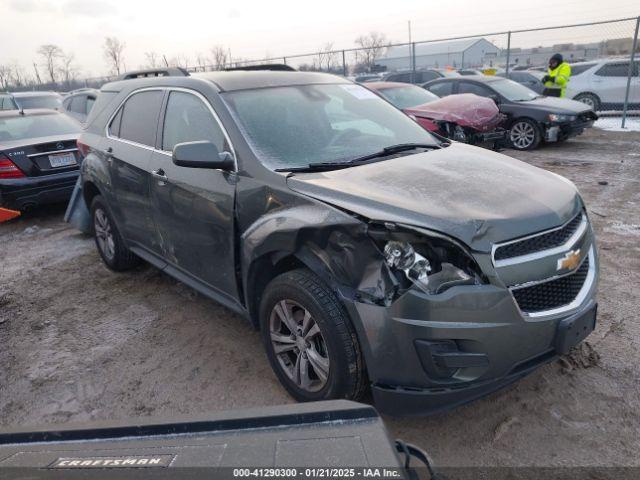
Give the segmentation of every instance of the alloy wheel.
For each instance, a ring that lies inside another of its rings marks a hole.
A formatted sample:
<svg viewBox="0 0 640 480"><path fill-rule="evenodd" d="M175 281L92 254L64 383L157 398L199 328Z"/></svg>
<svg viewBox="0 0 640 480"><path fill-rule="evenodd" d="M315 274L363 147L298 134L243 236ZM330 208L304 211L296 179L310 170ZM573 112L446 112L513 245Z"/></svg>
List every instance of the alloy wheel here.
<svg viewBox="0 0 640 480"><path fill-rule="evenodd" d="M108 260L113 260L115 253L115 244L112 230L109 219L104 211L100 208L95 210L94 221L94 228L98 245L101 251Z"/></svg>
<svg viewBox="0 0 640 480"><path fill-rule="evenodd" d="M283 371L299 388L311 392L316 392L322 389L326 384L329 376L330 362L326 343L318 325L308 310L293 300L285 299L276 303L271 312L269 322L269 332L275 355Z"/></svg>
<svg viewBox="0 0 640 480"><path fill-rule="evenodd" d="M535 140L536 133L533 126L527 122L516 122L512 127L510 133L510 139L513 145L520 149L525 149L531 146Z"/></svg>

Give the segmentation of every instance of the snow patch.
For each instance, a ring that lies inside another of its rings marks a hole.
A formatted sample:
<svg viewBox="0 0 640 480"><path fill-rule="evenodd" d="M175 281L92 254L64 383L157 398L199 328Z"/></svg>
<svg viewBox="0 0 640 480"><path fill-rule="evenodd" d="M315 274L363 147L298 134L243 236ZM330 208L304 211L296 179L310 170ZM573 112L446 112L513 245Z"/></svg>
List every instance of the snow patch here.
<svg viewBox="0 0 640 480"><path fill-rule="evenodd" d="M593 126L600 129L608 131L621 132L640 132L640 118L636 117L626 117L625 128L621 128L622 117L601 117L595 122Z"/></svg>

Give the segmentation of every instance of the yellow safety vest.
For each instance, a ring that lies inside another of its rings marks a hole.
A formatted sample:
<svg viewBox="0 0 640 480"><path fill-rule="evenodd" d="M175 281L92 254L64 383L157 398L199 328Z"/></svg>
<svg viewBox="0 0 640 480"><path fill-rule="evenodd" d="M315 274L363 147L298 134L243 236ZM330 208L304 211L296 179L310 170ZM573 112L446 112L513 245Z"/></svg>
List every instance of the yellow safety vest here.
<svg viewBox="0 0 640 480"><path fill-rule="evenodd" d="M565 97L566 86L570 80L571 72L571 68L569 64L565 62L563 62L554 69L548 68L548 75L554 80L543 83L546 88L553 88L560 89L560 97Z"/></svg>

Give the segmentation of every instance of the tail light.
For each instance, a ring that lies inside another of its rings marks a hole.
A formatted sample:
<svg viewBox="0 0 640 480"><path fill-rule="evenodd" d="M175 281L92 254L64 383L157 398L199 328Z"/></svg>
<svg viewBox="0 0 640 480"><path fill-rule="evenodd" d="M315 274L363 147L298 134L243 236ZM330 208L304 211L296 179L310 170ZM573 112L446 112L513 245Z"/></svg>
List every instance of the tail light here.
<svg viewBox="0 0 640 480"><path fill-rule="evenodd" d="M0 179L5 179L22 178L26 176L10 159L3 155L0 155Z"/></svg>
<svg viewBox="0 0 640 480"><path fill-rule="evenodd" d="M85 144L78 140L76 143L77 145L78 150L82 158L86 157L89 152L89 146Z"/></svg>

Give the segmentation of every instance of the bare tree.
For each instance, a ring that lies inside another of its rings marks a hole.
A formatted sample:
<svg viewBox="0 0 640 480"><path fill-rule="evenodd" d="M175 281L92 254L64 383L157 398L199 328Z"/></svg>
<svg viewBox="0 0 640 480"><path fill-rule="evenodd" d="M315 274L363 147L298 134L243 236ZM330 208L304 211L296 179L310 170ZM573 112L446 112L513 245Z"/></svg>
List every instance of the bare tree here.
<svg viewBox="0 0 640 480"><path fill-rule="evenodd" d="M60 69L62 76L67 87L70 88L75 81L78 75L78 69L74 62L75 61L75 57L73 53L69 53L62 56L62 65Z"/></svg>
<svg viewBox="0 0 640 480"><path fill-rule="evenodd" d="M53 84L57 82L58 61L63 55L63 51L59 46L51 44L46 44L41 46L40 46L37 52L43 59L45 64L45 67L49 75L50 80Z"/></svg>
<svg viewBox="0 0 640 480"><path fill-rule="evenodd" d="M30 80L27 78L21 65L20 66L17 62L13 62L10 66L10 83L15 87L21 87L26 85Z"/></svg>
<svg viewBox="0 0 640 480"><path fill-rule="evenodd" d="M153 69L159 67L160 65L160 58L158 54L154 51L149 51L151 52L145 52L144 54L146 61L145 68Z"/></svg>
<svg viewBox="0 0 640 480"><path fill-rule="evenodd" d="M318 54L318 61L319 69L329 72L337 68L338 63L337 58L337 53L333 51L333 42L328 42L321 48Z"/></svg>
<svg viewBox="0 0 640 480"><path fill-rule="evenodd" d="M199 52L196 57L196 63L198 70L205 71L208 63L208 60L206 56Z"/></svg>
<svg viewBox="0 0 640 480"><path fill-rule="evenodd" d="M228 62L230 62L230 58L227 49L219 45L215 45L211 50L214 68L217 70L221 70L225 68Z"/></svg>
<svg viewBox="0 0 640 480"><path fill-rule="evenodd" d="M123 52L125 47L125 43L120 41L117 37L106 37L103 47L104 56L112 72L118 75L122 72L124 60L123 57Z"/></svg>
<svg viewBox="0 0 640 480"><path fill-rule="evenodd" d="M7 90L11 82L11 67L7 65L0 65L0 88L3 90Z"/></svg>
<svg viewBox="0 0 640 480"><path fill-rule="evenodd" d="M385 35L379 32L370 32L369 34L360 36L356 38L355 43L363 49L358 53L362 63L364 63L368 69L371 69L375 64L378 58L383 54L385 47L389 42Z"/></svg>
<svg viewBox="0 0 640 480"><path fill-rule="evenodd" d="M183 54L179 54L172 57L168 60L168 66L173 67L177 67L188 68L189 64L189 58L187 55Z"/></svg>

